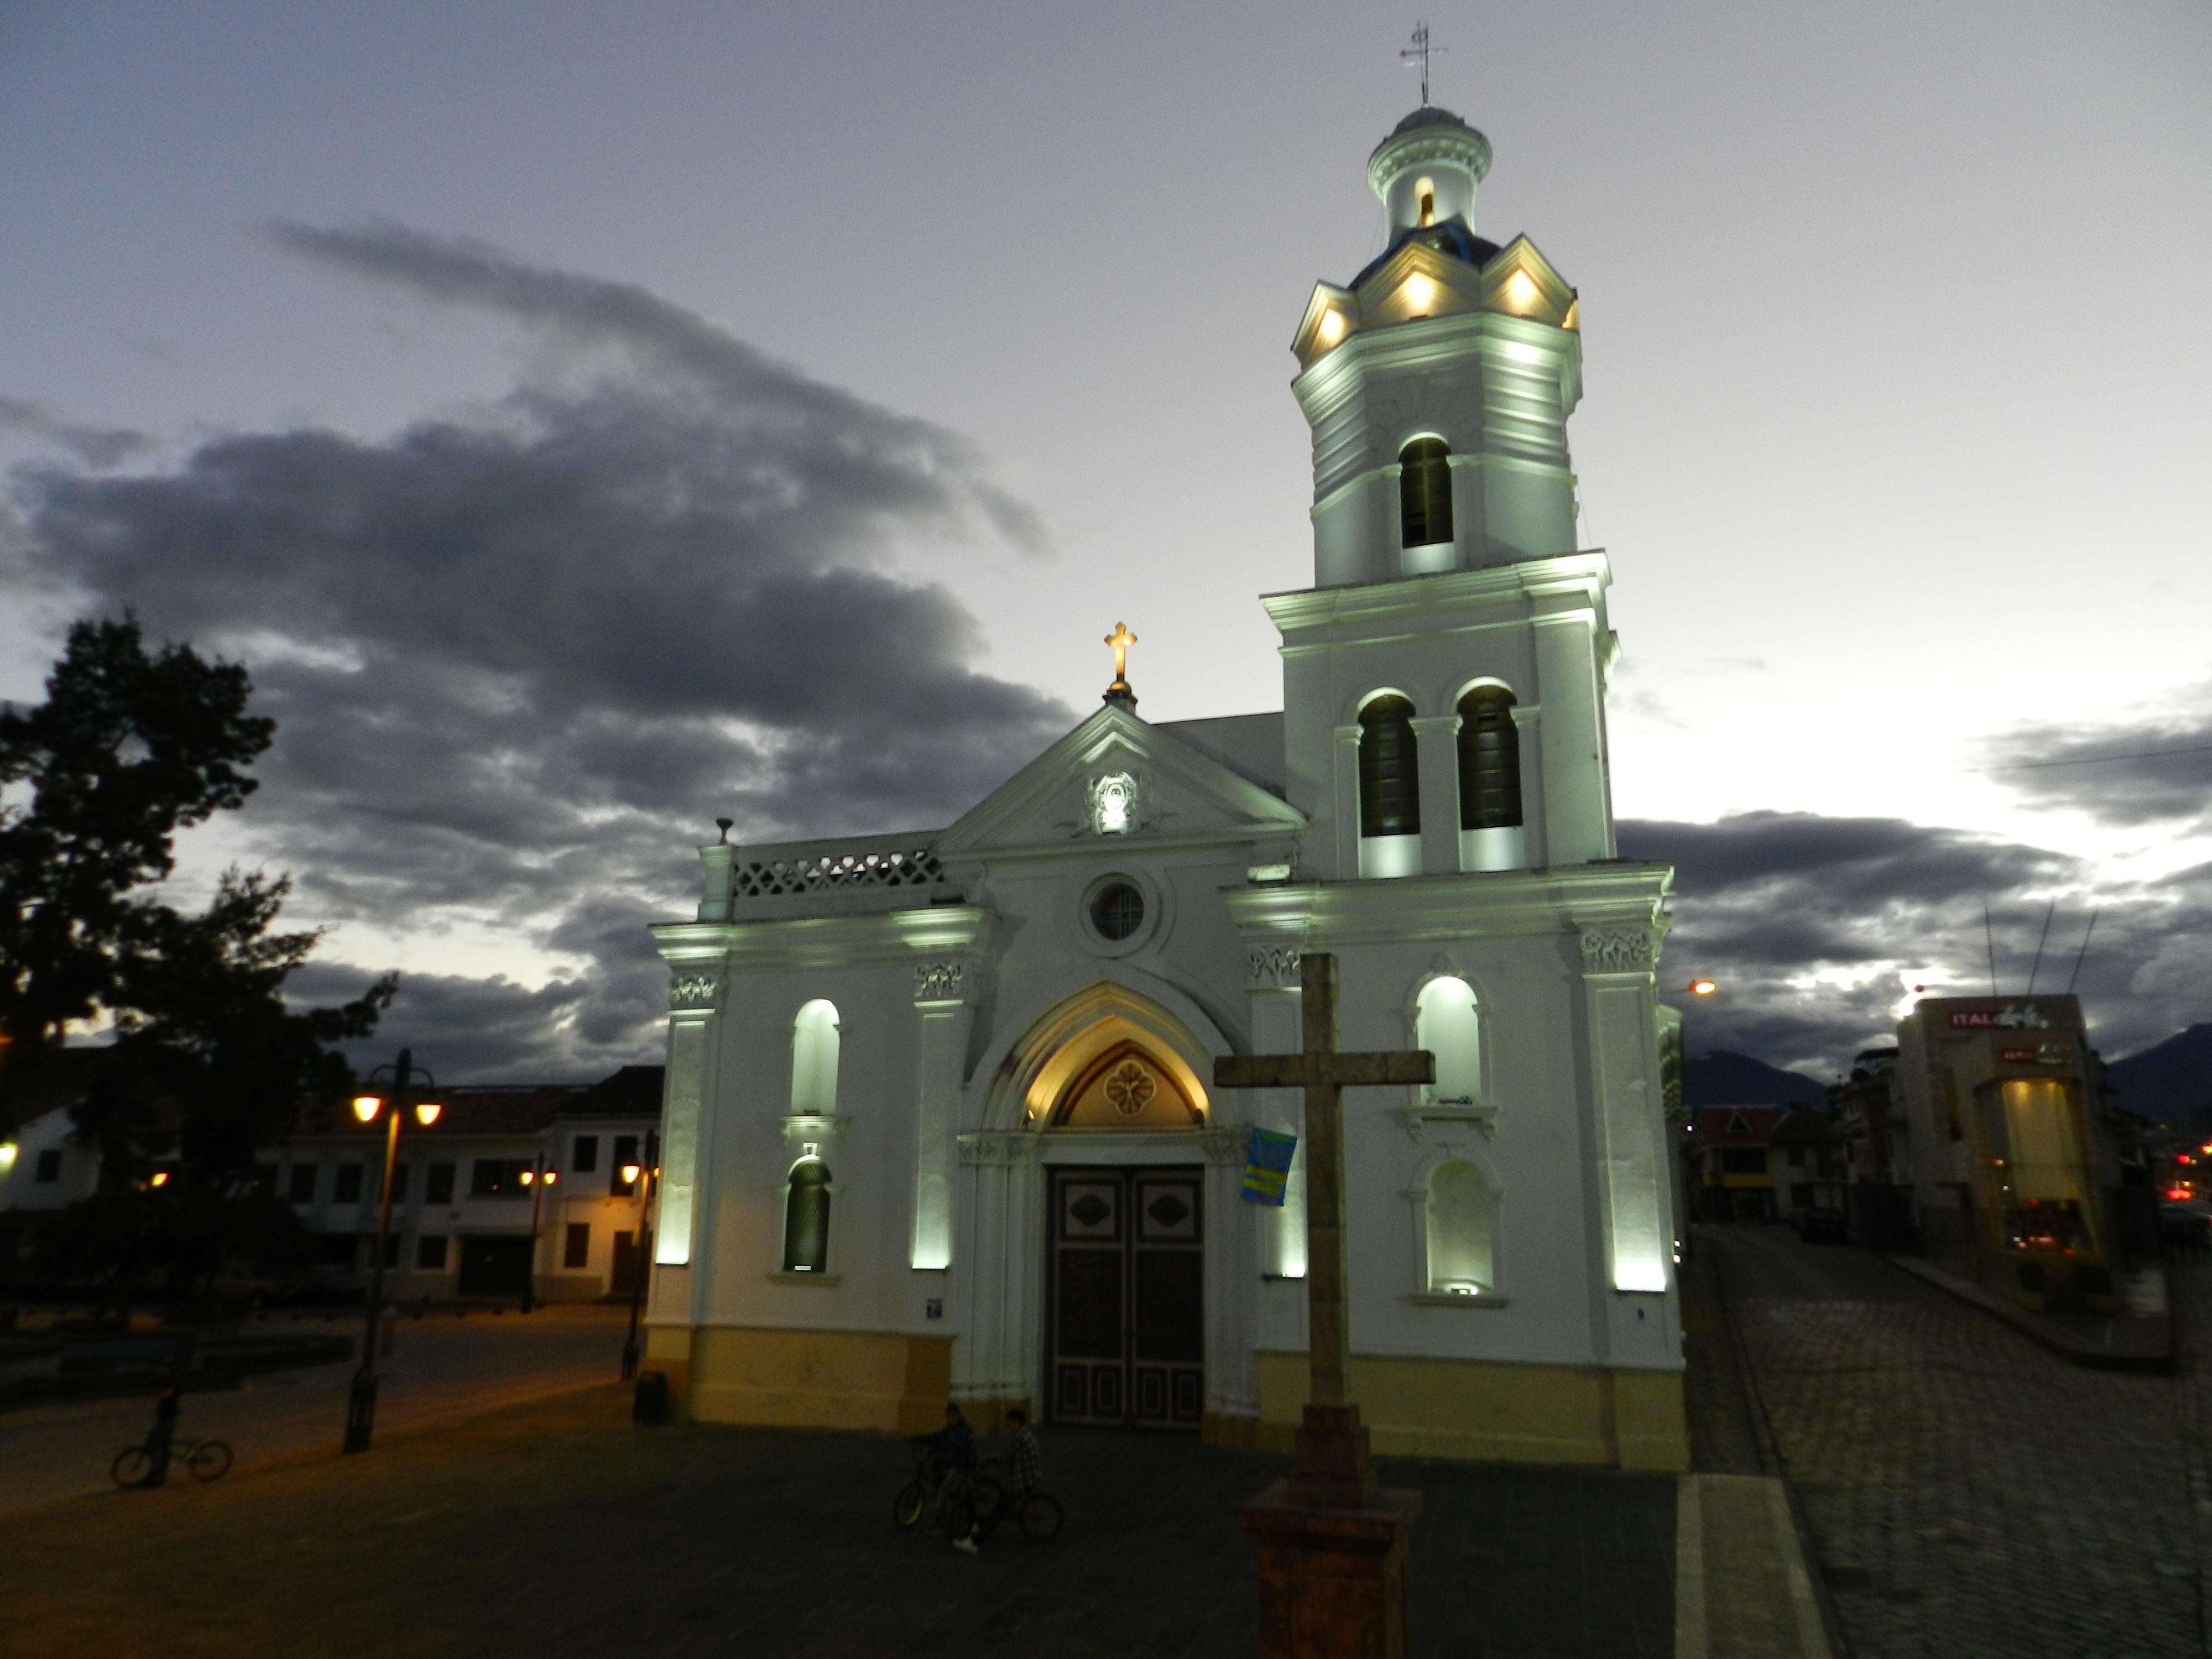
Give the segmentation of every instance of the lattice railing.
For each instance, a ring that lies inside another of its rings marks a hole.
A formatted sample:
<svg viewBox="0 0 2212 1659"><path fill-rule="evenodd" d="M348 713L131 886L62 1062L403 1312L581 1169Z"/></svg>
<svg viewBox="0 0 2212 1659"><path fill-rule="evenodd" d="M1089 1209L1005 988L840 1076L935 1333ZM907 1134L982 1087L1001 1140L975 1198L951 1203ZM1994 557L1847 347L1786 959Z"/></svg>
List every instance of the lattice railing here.
<svg viewBox="0 0 2212 1659"><path fill-rule="evenodd" d="M929 848L902 844L860 849L810 851L795 850L785 855L740 856L732 866L732 896L739 900L878 888L929 887L942 878L942 865Z"/></svg>

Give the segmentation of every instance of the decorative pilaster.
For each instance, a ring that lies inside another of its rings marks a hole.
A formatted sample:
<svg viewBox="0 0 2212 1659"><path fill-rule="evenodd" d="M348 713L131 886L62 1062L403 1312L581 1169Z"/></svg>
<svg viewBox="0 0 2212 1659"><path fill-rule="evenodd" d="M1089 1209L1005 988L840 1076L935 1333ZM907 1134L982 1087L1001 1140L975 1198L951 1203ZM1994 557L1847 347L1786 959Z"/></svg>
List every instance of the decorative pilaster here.
<svg viewBox="0 0 2212 1659"><path fill-rule="evenodd" d="M954 1138L966 1050L974 1014L974 972L965 958L951 957L918 962L914 968L914 1001L918 1022L915 1182L909 1249L910 1265L916 1269L934 1270L948 1267L952 1259Z"/></svg>
<svg viewBox="0 0 2212 1659"><path fill-rule="evenodd" d="M1614 848L1603 740L1602 691L1599 680L1595 610L1577 595L1547 598L1534 629L1543 720L1539 724L1537 745L1543 807L1541 865L1551 866L1577 865L1614 855Z"/></svg>
<svg viewBox="0 0 2212 1659"><path fill-rule="evenodd" d="M707 1179L704 1119L720 1009L728 979L719 966L684 965L677 969L671 980L667 1065L661 1128L661 1164L654 1259L661 1266L684 1266L694 1260L696 1198ZM704 1277L693 1274L693 1320L697 1318Z"/></svg>
<svg viewBox="0 0 2212 1659"><path fill-rule="evenodd" d="M1279 1210L1251 1205L1249 1221L1260 1272L1279 1278L1303 1279L1306 1273L1304 1101L1302 1092L1295 1089L1255 1091L1245 1103L1248 1123L1288 1133L1299 1139L1285 1187L1285 1202ZM1254 1052L1285 1052L1296 1047L1300 1038L1299 966L1302 952L1294 946L1252 946L1248 949L1248 998Z"/></svg>
<svg viewBox="0 0 2212 1659"><path fill-rule="evenodd" d="M1608 923L1582 927L1578 939L1603 1192L1608 1273L1613 1290L1662 1293L1671 1286L1672 1224L1654 1020L1654 973L1660 933L1650 925Z"/></svg>
<svg viewBox="0 0 2212 1659"><path fill-rule="evenodd" d="M1455 712L1441 715L1417 716L1409 722L1415 734L1420 797L1423 872L1431 875L1456 872L1460 864L1458 847L1460 817L1457 743L1460 719Z"/></svg>

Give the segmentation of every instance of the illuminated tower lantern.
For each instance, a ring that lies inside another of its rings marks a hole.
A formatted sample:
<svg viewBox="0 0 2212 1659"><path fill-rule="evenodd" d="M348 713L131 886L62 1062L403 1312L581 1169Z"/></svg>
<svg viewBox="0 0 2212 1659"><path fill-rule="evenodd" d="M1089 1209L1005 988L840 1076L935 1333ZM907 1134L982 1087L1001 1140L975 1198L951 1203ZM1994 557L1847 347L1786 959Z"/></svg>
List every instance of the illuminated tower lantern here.
<svg viewBox="0 0 2212 1659"><path fill-rule="evenodd" d="M1607 771L1607 559L1580 546L1565 425L1581 390L1577 296L1528 240L1492 243L1474 228L1490 143L1455 115L1425 105L1374 151L1367 178L1387 210L1386 246L1348 286L1319 285L1295 336L1295 393L1313 429L1313 584L1262 599L1282 636L1283 710L1163 722L1140 717L1142 595L1106 637L1115 673L1095 712L948 827L806 842L704 846L698 915L653 930L673 982L647 1367L667 1372L678 1409L708 1420L933 1428L949 1395L986 1430L1015 1403L1050 1422L1194 1431L1225 1443L1287 1448L1307 1394L1304 1151L1275 1208L1243 1200L1254 1128L1304 1136L1297 1090L1210 1087L1222 1057L1300 1051L1302 952L1334 955L1341 1048L1434 1054L1435 1082L1347 1088L1341 1133L1348 1382L1378 1453L1685 1468L1663 1051L1673 1037L1653 988L1672 871L1616 857ZM1282 548L1279 568L1295 582L1304 550Z"/></svg>

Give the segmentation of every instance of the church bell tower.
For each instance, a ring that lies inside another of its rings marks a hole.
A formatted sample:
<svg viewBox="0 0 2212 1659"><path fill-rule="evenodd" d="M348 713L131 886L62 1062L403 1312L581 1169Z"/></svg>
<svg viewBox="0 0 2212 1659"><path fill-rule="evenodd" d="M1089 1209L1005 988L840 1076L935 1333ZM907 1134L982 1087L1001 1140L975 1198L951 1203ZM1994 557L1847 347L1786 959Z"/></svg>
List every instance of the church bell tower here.
<svg viewBox="0 0 2212 1659"><path fill-rule="evenodd" d="M1313 817L1307 873L1325 879L1384 878L1580 864L1614 855L1603 714L1603 680L1616 650L1605 616L1606 558L1577 547L1576 492L1565 426L1582 390L1577 295L1524 235L1500 246L1474 229L1477 194L1492 161L1490 141L1455 113L1427 104L1401 122L1369 158L1367 180L1386 210L1385 247L1347 286L1317 283L1291 345L1301 368L1292 387L1313 433L1314 586L1265 600L1284 639L1287 758L1292 800Z"/></svg>

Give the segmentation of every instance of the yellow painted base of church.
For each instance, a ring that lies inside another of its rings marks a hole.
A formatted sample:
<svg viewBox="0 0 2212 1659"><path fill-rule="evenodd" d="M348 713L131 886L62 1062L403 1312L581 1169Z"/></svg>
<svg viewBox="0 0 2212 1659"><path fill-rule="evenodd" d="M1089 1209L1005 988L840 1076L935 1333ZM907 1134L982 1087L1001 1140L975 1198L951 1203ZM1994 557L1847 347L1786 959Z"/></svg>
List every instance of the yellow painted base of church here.
<svg viewBox="0 0 2212 1659"><path fill-rule="evenodd" d="M644 1366L669 1374L671 1395L684 1416L702 1422L920 1433L941 1427L951 1376L951 1339L892 1334L708 1326L695 1328L655 1328L648 1333Z"/></svg>
<svg viewBox="0 0 2212 1659"><path fill-rule="evenodd" d="M1674 1372L1355 1355L1351 1362L1350 1394L1358 1401L1374 1453L1389 1455L1589 1465L1641 1470L1681 1471L1689 1468L1688 1436L1681 1374ZM1309 1370L1305 1353L1261 1352L1256 1357L1260 1409L1251 1443L1261 1449L1288 1453L1307 1398Z"/></svg>

